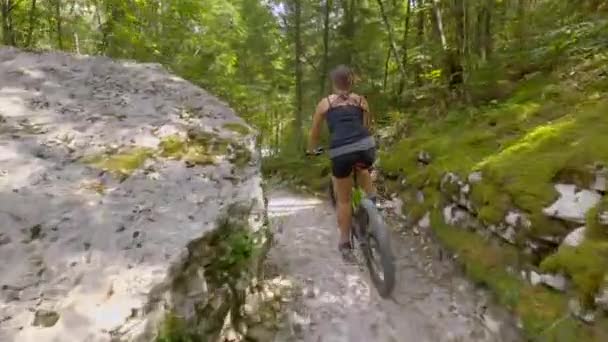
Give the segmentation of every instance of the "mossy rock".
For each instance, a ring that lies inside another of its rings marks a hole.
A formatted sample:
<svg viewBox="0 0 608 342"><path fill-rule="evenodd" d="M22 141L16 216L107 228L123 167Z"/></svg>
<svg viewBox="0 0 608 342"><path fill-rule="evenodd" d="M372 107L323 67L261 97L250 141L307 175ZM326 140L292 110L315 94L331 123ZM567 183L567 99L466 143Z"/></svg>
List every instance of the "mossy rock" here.
<svg viewBox="0 0 608 342"><path fill-rule="evenodd" d="M167 158L182 160L189 166L204 165L208 165L215 164L221 156L227 156L228 160L240 168L245 166L251 159L251 154L249 150L240 144L228 140L220 137L213 133L203 131L194 129L189 129L186 139L177 135L173 135L163 138L159 144L160 155Z"/></svg>
<svg viewBox="0 0 608 342"><path fill-rule="evenodd" d="M187 143L185 139L184 139L178 135L171 135L165 137L160 141L159 146L161 156L175 159L179 159L183 156L186 151L186 147Z"/></svg>
<svg viewBox="0 0 608 342"><path fill-rule="evenodd" d="M477 283L488 287L494 294L500 303L511 309L521 319L526 340L537 341L588 341L597 342L604 341L608 330L608 326L603 319L594 326L586 325L569 315L566 297L549 289L538 286L533 286L524 281L516 274L511 273L506 270L520 263L521 256L513 246L493 243L476 233L448 226L443 221L440 211L436 210L431 213L431 226L442 243L459 256L458 260L463 266L468 276Z"/></svg>
<svg viewBox="0 0 608 342"><path fill-rule="evenodd" d="M147 159L153 156L154 150L149 148L135 147L114 154L108 153L85 157L81 161L95 167L109 172L122 179L126 178L143 165Z"/></svg>
<svg viewBox="0 0 608 342"><path fill-rule="evenodd" d="M598 293L606 275L608 274L608 240L603 241L585 241L580 245L575 247L567 246L560 247L558 251L544 260L541 264L542 271L557 273L562 272L570 276L575 286L576 291L582 303L587 306L592 306L594 301L594 296Z"/></svg>

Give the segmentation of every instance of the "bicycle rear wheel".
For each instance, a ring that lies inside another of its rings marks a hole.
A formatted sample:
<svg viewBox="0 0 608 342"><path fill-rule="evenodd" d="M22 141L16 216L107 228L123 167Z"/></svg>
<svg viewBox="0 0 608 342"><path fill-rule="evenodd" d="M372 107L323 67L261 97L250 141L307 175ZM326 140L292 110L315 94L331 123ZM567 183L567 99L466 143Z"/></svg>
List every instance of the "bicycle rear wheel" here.
<svg viewBox="0 0 608 342"><path fill-rule="evenodd" d="M394 259L391 248L389 231L374 204L368 199L362 199L357 219L359 227L364 235L363 253L366 260L366 264L370 272L370 276L373 283L381 297L389 297L393 290L395 285L395 268Z"/></svg>

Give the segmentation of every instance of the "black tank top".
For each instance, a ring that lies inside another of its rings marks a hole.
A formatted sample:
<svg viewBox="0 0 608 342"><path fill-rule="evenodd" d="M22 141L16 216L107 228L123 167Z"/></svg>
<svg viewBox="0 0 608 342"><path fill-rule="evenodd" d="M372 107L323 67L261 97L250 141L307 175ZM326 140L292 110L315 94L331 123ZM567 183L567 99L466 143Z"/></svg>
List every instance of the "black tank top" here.
<svg viewBox="0 0 608 342"><path fill-rule="evenodd" d="M326 114L326 119L330 134L330 148L335 148L357 142L370 136L369 132L364 125L364 112L361 106L351 104L339 105L332 105L331 101L328 99L330 107Z"/></svg>

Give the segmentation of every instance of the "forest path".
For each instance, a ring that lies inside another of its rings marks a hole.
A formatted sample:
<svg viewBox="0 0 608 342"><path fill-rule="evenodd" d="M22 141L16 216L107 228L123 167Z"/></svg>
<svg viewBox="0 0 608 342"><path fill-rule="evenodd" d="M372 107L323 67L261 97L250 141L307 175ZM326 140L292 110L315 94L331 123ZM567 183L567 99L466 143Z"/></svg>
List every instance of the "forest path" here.
<svg viewBox="0 0 608 342"><path fill-rule="evenodd" d="M367 270L363 265L351 265L344 263L336 247L337 235L334 209L327 203L315 197L300 195L284 190L272 190L268 195L269 200L268 207L270 220L275 232L274 245L270 253L268 262L276 272L291 280L300 291L290 306L288 317L289 322L275 340L293 340L311 342L407 341L422 342L465 341L521 341L519 333L511 317L503 310L489 300L486 293L476 288L464 279L455 269L451 260L439 261L430 243L420 235L393 234L393 249L397 265L397 281L395 290L391 299L381 299L371 284Z"/></svg>

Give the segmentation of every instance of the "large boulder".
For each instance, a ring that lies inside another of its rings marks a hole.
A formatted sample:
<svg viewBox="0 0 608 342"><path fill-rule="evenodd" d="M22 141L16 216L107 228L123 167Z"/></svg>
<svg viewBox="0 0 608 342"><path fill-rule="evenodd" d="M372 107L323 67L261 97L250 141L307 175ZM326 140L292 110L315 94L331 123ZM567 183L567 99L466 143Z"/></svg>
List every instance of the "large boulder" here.
<svg viewBox="0 0 608 342"><path fill-rule="evenodd" d="M256 276L265 240L265 209L254 132L227 105L203 90L166 72L161 66L55 53L25 53L15 49L0 48L0 261L0 341L88 341L153 340L168 312L182 321L205 341L218 335L228 316L237 317L243 293Z"/></svg>

